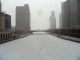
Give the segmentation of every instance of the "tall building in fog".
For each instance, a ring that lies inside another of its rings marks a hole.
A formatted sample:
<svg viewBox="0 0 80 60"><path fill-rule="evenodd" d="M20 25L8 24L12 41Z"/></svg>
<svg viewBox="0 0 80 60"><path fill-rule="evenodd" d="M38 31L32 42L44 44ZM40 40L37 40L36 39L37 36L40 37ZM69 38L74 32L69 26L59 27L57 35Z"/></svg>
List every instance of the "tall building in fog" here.
<svg viewBox="0 0 80 60"><path fill-rule="evenodd" d="M11 16L7 14L5 14L5 25L6 29L11 29Z"/></svg>
<svg viewBox="0 0 80 60"><path fill-rule="evenodd" d="M59 18L59 27L62 28L62 13L60 13Z"/></svg>
<svg viewBox="0 0 80 60"><path fill-rule="evenodd" d="M2 5L1 0L0 1L0 32L2 29L2 31L6 30L10 30L11 28L11 16L7 14L6 15L3 11L2 13Z"/></svg>
<svg viewBox="0 0 80 60"><path fill-rule="evenodd" d="M70 5L69 1L65 1L67 2L63 2L62 5L62 22L61 20L62 24L61 28L66 28L66 29L70 28L70 22L71 24L70 19Z"/></svg>
<svg viewBox="0 0 80 60"><path fill-rule="evenodd" d="M80 29L80 0L68 0L70 3L70 13L71 17L70 15L71 19L70 17L71 23L71 27L74 28L78 28L79 27Z"/></svg>
<svg viewBox="0 0 80 60"><path fill-rule="evenodd" d="M0 1L0 13L2 9L2 5L1 0Z"/></svg>
<svg viewBox="0 0 80 60"><path fill-rule="evenodd" d="M25 33L25 32L30 31L30 12L28 4L23 5L25 6L17 6L16 9L16 29L17 31L21 31Z"/></svg>
<svg viewBox="0 0 80 60"><path fill-rule="evenodd" d="M4 31L10 29L11 29L11 16L2 12L1 14L0 12L0 30Z"/></svg>
<svg viewBox="0 0 80 60"><path fill-rule="evenodd" d="M67 0L67 1L62 3L62 25L63 29L65 27L66 28L70 27L68 28L80 28L80 0ZM66 23L66 24L65 25L65 23Z"/></svg>
<svg viewBox="0 0 80 60"><path fill-rule="evenodd" d="M50 29L56 29L56 23L55 12L53 11L51 12L50 21Z"/></svg>
<svg viewBox="0 0 80 60"><path fill-rule="evenodd" d="M0 13L0 31L3 30L5 30L6 29L5 24L5 15Z"/></svg>

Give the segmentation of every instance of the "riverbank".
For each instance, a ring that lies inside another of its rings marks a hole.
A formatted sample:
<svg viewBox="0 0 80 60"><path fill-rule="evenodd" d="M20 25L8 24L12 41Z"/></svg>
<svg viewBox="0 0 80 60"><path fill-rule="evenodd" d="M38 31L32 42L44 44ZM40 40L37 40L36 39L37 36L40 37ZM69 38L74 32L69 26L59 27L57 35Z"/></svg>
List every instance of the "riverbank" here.
<svg viewBox="0 0 80 60"><path fill-rule="evenodd" d="M11 41L18 39L25 37L26 37L32 34L33 33L29 33L15 37L8 39L0 40L0 44L1 44Z"/></svg>
<svg viewBox="0 0 80 60"><path fill-rule="evenodd" d="M58 34L49 33L50 35L55 36L61 38L65 40L67 40L75 42L80 43L80 38L71 37Z"/></svg>

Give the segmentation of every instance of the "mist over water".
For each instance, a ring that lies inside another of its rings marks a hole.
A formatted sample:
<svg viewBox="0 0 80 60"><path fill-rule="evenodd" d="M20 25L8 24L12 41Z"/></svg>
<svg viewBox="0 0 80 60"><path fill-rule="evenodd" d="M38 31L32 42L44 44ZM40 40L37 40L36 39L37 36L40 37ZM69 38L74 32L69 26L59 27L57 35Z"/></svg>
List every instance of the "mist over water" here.
<svg viewBox="0 0 80 60"><path fill-rule="evenodd" d="M54 11L56 15L57 27L59 27L59 14L61 11L61 2L66 0L15 0L17 1L11 0L2 0L3 6L2 4L3 8L2 10L7 13L11 15L12 15L12 26L15 26L15 18L16 20L15 15L16 15L15 10L16 6L23 6L25 4L29 4L30 8L31 18L31 28L34 29L44 29L44 30L49 28L50 26L49 27L50 23L49 18L52 10L53 11Z"/></svg>

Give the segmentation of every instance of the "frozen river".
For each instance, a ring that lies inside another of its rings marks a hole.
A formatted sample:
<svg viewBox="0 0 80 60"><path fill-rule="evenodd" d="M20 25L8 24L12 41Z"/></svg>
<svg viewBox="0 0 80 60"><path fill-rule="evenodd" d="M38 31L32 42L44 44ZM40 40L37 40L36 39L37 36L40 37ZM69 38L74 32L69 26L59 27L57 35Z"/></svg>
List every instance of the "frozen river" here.
<svg viewBox="0 0 80 60"><path fill-rule="evenodd" d="M78 43L73 42L61 39L54 36L52 36L46 33L34 33L34 34L27 37L22 38L17 40L5 43L0 45L0 60L80 60L80 44Z"/></svg>

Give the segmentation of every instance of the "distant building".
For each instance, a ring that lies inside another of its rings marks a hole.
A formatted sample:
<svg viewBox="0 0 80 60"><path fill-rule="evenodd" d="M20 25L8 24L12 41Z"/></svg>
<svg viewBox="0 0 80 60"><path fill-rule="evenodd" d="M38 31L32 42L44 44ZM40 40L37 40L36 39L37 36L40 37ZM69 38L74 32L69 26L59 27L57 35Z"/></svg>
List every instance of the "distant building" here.
<svg viewBox="0 0 80 60"><path fill-rule="evenodd" d="M16 9L16 30L18 31L22 31L24 33L28 32L29 30L30 32L30 12L28 4L25 4L25 6L17 6Z"/></svg>
<svg viewBox="0 0 80 60"><path fill-rule="evenodd" d="M59 28L62 28L62 13L60 13L59 18Z"/></svg>
<svg viewBox="0 0 80 60"><path fill-rule="evenodd" d="M0 13L0 30L5 30L6 29L5 24L5 17L4 13Z"/></svg>
<svg viewBox="0 0 80 60"><path fill-rule="evenodd" d="M0 1L0 13L2 9L2 5L1 0Z"/></svg>
<svg viewBox="0 0 80 60"><path fill-rule="evenodd" d="M0 1L0 38L1 40L5 39L9 39L16 36L15 30L11 27L11 16L7 14L6 15L3 11L2 13L2 5L1 0Z"/></svg>
<svg viewBox="0 0 80 60"><path fill-rule="evenodd" d="M53 11L51 12L50 21L50 29L56 29L56 23L55 12Z"/></svg>
<svg viewBox="0 0 80 60"><path fill-rule="evenodd" d="M5 25L6 29L11 29L11 16L7 14L5 14Z"/></svg>
<svg viewBox="0 0 80 60"><path fill-rule="evenodd" d="M11 16L7 14L4 14L2 11L0 14L0 30L5 31L3 30L11 29Z"/></svg>
<svg viewBox="0 0 80 60"><path fill-rule="evenodd" d="M31 27L30 29L30 9L28 4L26 4L24 5L26 16L26 23L27 21L26 27L26 31L30 31Z"/></svg>

